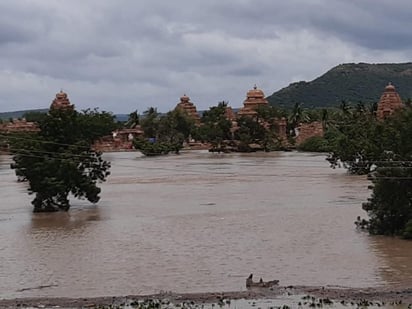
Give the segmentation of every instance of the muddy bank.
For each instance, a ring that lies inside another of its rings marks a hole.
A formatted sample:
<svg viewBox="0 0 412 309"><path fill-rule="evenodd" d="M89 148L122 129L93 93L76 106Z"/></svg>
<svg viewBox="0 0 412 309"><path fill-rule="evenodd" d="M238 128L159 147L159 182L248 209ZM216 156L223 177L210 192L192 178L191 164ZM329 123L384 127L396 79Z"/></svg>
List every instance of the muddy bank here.
<svg viewBox="0 0 412 309"><path fill-rule="evenodd" d="M300 299L313 299L313 301L329 301L351 304L356 305L360 303L370 302L383 305L412 304L412 288L401 288L397 289L385 288L359 288L312 286L279 286L271 288L257 288L244 291L204 293L174 293L170 292L148 295L135 295L85 298L29 298L7 299L0 300L0 308L20 308L31 307L46 308L50 307L71 308L118 307L126 306L131 307L140 302L149 302L153 300L161 302L163 304L171 304L181 307L181 304L190 304L194 306L205 304L229 304L230 301L242 299L247 300L260 300L269 299L274 300L285 295L292 297L296 295Z"/></svg>

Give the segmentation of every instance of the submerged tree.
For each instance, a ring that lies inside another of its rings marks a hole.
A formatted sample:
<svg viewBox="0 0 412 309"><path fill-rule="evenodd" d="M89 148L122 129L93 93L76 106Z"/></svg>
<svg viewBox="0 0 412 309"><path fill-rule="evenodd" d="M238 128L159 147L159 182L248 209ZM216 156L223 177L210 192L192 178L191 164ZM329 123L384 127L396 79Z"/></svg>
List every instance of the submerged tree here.
<svg viewBox="0 0 412 309"><path fill-rule="evenodd" d="M49 112L39 123L40 132L36 134L9 137L14 161L12 165L20 181L27 181L29 185L28 189L30 194L36 194L32 202L35 212L51 212L61 210L67 211L70 207L69 200L69 194L80 199L84 198L93 203L98 202L100 190L97 186L97 182L104 181L109 174L110 163L102 159L101 153L93 150L92 145L96 139L111 132L115 127L114 118L111 114L104 112L100 113L96 110L87 110L81 113L71 109L56 109Z"/></svg>
<svg viewBox="0 0 412 309"><path fill-rule="evenodd" d="M194 127L194 121L189 117L185 111L178 109L171 111L164 115L161 115L157 113L156 109L150 108L145 113L146 117L142 119L142 127L145 131L144 132L145 138L134 139L133 143L134 147L139 150L144 154L148 156L164 155L173 152L178 153L183 148L183 144L189 137Z"/></svg>
<svg viewBox="0 0 412 309"><path fill-rule="evenodd" d="M330 153L327 159L333 168L342 163L352 174L365 174L369 173L377 161L387 159L386 146L383 141L384 136L388 133L386 126L383 122L377 120L375 114L366 109L360 104L354 109L349 106L344 100L341 105L342 110L337 121L329 128L325 135L328 142Z"/></svg>
<svg viewBox="0 0 412 309"><path fill-rule="evenodd" d="M228 103L224 101L220 101L217 106L213 106L203 113L201 120L202 125L194 132L194 137L195 139L211 143L212 145L212 149L221 149L223 140L228 140L232 138L231 128L232 124L230 120L227 119L226 114L226 110Z"/></svg>
<svg viewBox="0 0 412 309"><path fill-rule="evenodd" d="M412 238L412 137L410 133L412 129L412 110L408 109L385 120L380 142L384 145L385 153L385 160L375 161L376 169L369 177L372 182L372 195L367 202L363 204L363 209L369 214L369 219L365 225L370 233L375 234L396 235L400 235L406 238Z"/></svg>
<svg viewBox="0 0 412 309"><path fill-rule="evenodd" d="M148 138L157 138L158 136L159 124L160 119L160 115L156 108L152 107L151 107L144 111L142 119L140 119L140 123L141 127L144 132L144 136Z"/></svg>
<svg viewBox="0 0 412 309"><path fill-rule="evenodd" d="M238 150L244 152L249 152L257 150L251 147L252 144L259 149L266 151L277 150L281 149L281 142L278 133L278 127L275 119L280 117L280 112L273 107L269 106L259 106L255 111L255 115L247 115L240 117L237 121L238 129L233 136L239 141Z"/></svg>
<svg viewBox="0 0 412 309"><path fill-rule="evenodd" d="M135 111L129 114L128 119L124 126L131 129L136 128L140 123L140 115L139 115L137 110L135 110Z"/></svg>
<svg viewBox="0 0 412 309"><path fill-rule="evenodd" d="M374 107L370 108L365 107L361 103L355 108L351 109L346 106L344 116L329 133L331 137L329 139L331 150L328 160L335 166L342 162L352 174L367 174L371 182L372 195L363 206L369 217L367 220L358 218L357 225L368 230L371 234L396 235L412 238L412 134L412 109L401 110L383 120L378 120L375 116Z"/></svg>

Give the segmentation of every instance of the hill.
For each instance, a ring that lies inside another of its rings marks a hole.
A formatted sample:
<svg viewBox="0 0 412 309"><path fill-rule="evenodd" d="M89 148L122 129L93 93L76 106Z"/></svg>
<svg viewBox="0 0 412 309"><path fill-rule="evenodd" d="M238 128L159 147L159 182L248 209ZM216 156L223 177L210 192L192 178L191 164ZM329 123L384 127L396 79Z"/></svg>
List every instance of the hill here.
<svg viewBox="0 0 412 309"><path fill-rule="evenodd" d="M412 63L386 64L349 63L336 66L321 76L312 81L308 82L302 81L291 84L267 97L270 104L286 107L291 107L296 103L303 103L305 108L318 107L329 107L338 106L342 100L355 103L361 101L367 103L378 101L386 85L390 82L394 85L402 99L412 98Z"/></svg>
<svg viewBox="0 0 412 309"><path fill-rule="evenodd" d="M22 117L25 113L32 112L47 113L48 111L48 109L34 109L32 110L23 110L19 111L1 112L0 115L0 119L5 120L7 120L11 118L13 119L22 118Z"/></svg>
<svg viewBox="0 0 412 309"><path fill-rule="evenodd" d="M3 120L9 120L10 118L15 119L22 118L24 114L33 112L46 113L50 110L48 109L31 109L29 110L14 111L6 112L0 112L0 119ZM117 121L123 121L121 122L127 121L128 117L128 114L116 114L115 116Z"/></svg>

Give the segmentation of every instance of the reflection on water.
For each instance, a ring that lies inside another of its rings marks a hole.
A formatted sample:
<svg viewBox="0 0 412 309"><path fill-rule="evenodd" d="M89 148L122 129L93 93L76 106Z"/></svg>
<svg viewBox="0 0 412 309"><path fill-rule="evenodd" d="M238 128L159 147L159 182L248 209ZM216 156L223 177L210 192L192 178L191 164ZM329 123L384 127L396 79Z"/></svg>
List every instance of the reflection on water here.
<svg viewBox="0 0 412 309"><path fill-rule="evenodd" d="M394 238L389 238L381 236L371 238L371 249L382 259L379 269L381 276L386 283L392 286L412 286L412 246L410 241Z"/></svg>
<svg viewBox="0 0 412 309"><path fill-rule="evenodd" d="M104 154L112 163L112 174L107 182L102 185L102 198L97 207L82 201L73 201L73 206L69 213L31 214L30 197L25 194L26 185L16 182L4 156L0 161L0 297L45 296L89 296L149 293L162 291L189 292L245 289L245 277L252 273L267 280L279 279L282 284L332 285L351 286L406 285L412 283L412 242L381 237L372 237L355 230L353 222L358 215L363 215L360 205L369 194L365 177L347 175L343 170L329 168L322 155L292 153L232 154L219 155L200 151L159 158L144 158L135 153L116 153Z"/></svg>

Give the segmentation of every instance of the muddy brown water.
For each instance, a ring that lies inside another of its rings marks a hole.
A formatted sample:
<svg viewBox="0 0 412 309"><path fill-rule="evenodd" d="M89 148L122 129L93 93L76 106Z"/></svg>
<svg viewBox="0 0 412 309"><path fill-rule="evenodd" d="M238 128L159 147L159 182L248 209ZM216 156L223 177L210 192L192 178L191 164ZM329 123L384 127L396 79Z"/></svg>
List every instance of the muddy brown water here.
<svg viewBox="0 0 412 309"><path fill-rule="evenodd" d="M358 215L364 215L360 205L369 196L366 177L347 175L343 169L330 169L324 155L291 152L251 154L210 154L201 150L158 158L145 158L136 153L109 153L104 156L112 162L112 174L102 186L101 200L96 207L84 201L72 201L72 208L68 213L32 214L30 202L32 197L26 194L26 184L16 182L15 172L9 169L10 157L0 155L0 298L43 296L59 296L76 297L156 293L162 291L187 292L228 291L245 289L245 279L250 273L268 280L278 279L282 285L330 285L354 287L412 286L412 242L391 238L370 236L356 230L353 223Z"/></svg>

